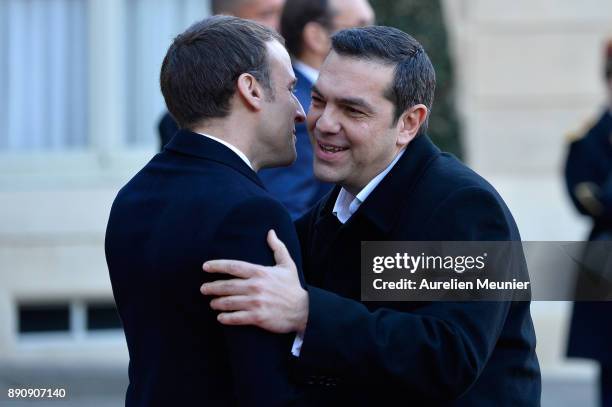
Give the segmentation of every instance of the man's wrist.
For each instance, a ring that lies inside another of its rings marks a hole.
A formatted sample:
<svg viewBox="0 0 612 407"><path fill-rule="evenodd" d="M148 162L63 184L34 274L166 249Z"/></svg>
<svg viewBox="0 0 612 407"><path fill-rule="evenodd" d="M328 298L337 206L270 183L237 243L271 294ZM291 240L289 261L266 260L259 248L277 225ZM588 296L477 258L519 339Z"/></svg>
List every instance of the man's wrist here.
<svg viewBox="0 0 612 407"><path fill-rule="evenodd" d="M298 327L297 332L299 335L303 336L307 326L309 310L309 296L306 290L302 289L300 297L301 297L299 302L297 324Z"/></svg>

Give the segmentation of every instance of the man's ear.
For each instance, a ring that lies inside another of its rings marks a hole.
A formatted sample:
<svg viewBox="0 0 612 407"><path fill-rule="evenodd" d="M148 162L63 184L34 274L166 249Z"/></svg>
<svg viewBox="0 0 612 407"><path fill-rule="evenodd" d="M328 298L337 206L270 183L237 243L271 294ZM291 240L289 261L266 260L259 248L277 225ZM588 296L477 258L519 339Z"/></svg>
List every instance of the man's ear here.
<svg viewBox="0 0 612 407"><path fill-rule="evenodd" d="M304 47L305 48L318 55L326 55L329 51L331 45L328 31L323 26L323 25L317 22L311 21L304 26L302 38Z"/></svg>
<svg viewBox="0 0 612 407"><path fill-rule="evenodd" d="M422 104L417 104L405 111L400 117L398 121L399 131L397 142L398 146L403 147L412 141L416 136L420 128L427 118L428 112L428 108Z"/></svg>
<svg viewBox="0 0 612 407"><path fill-rule="evenodd" d="M237 94L249 110L257 111L261 110L264 99L264 92L261 85L254 76L248 73L243 73L238 77L237 84Z"/></svg>

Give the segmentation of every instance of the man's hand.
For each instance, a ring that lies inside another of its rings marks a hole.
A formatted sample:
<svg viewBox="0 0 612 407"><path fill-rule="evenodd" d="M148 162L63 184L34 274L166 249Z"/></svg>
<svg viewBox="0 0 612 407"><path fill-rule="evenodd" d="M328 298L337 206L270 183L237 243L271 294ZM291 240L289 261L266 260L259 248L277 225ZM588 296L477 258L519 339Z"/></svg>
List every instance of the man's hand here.
<svg viewBox="0 0 612 407"><path fill-rule="evenodd" d="M224 325L254 325L266 330L277 333L304 332L308 317L308 292L301 287L296 266L283 242L279 240L274 231L270 230L267 236L267 241L274 254L276 266L268 267L235 260L214 260L204 263L203 268L206 273L225 273L239 278L226 280L220 280L203 284L200 291L205 295L218 297L211 301L210 305L214 310L222 311L218 316L218 320Z"/></svg>

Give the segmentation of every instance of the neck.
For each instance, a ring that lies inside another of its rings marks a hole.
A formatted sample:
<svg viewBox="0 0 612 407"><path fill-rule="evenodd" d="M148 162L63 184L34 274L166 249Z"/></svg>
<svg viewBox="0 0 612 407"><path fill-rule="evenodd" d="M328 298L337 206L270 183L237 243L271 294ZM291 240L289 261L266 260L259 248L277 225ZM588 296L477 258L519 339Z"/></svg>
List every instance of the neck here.
<svg viewBox="0 0 612 407"><path fill-rule="evenodd" d="M203 124L195 126L192 130L197 133L206 134L222 140L232 145L246 155L253 168L256 172L260 169L261 165L260 161L257 157L252 147L255 143L251 142L254 138L254 133L252 132L253 126L248 125L246 121L228 117L227 118L210 120Z"/></svg>
<svg viewBox="0 0 612 407"><path fill-rule="evenodd" d="M320 70L320 68L324 60L324 58L322 58L318 55L313 52L306 50L297 58L301 61L301 62L313 68L313 69Z"/></svg>

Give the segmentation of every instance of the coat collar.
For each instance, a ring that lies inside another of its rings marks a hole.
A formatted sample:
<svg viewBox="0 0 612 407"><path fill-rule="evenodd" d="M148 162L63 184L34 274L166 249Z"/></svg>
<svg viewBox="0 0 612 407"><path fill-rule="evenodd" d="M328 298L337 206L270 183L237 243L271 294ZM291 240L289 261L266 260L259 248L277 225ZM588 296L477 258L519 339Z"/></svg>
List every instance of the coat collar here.
<svg viewBox="0 0 612 407"><path fill-rule="evenodd" d="M405 206L411 190L431 162L442 153L432 142L427 135L419 135L407 146L404 154L391 170L347 222L345 227L361 219L366 219L383 232L389 232L396 223L396 220ZM334 217L332 212L335 202L340 191L340 186L336 185L327 198L319 215L319 222L328 217Z"/></svg>
<svg viewBox="0 0 612 407"><path fill-rule="evenodd" d="M202 135L184 129L180 129L163 149L166 150L198 158L217 162L230 167L244 175L263 188L263 184L255 172L234 152L222 144Z"/></svg>

